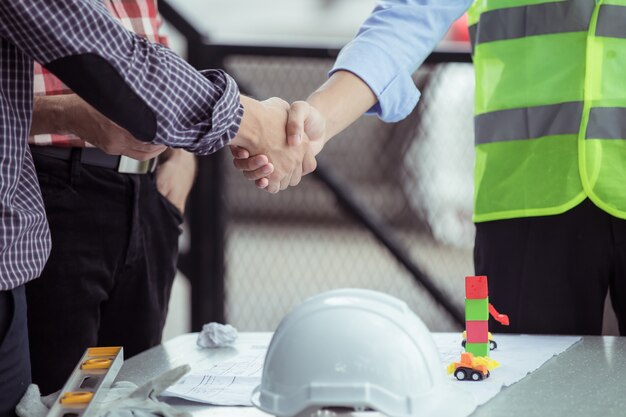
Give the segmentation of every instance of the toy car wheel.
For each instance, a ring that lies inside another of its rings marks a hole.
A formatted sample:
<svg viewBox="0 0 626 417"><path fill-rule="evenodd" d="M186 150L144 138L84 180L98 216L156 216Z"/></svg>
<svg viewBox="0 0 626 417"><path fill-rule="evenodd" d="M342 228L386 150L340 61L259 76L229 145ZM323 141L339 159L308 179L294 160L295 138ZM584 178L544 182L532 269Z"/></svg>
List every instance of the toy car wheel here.
<svg viewBox="0 0 626 417"><path fill-rule="evenodd" d="M471 379L474 381L479 381L483 379L483 377L482 373L474 371L474 372L471 373Z"/></svg>
<svg viewBox="0 0 626 417"><path fill-rule="evenodd" d="M495 341L491 340L490 342L489 340L489 344L490 350L495 350L497 347L497 343Z"/></svg>
<svg viewBox="0 0 626 417"><path fill-rule="evenodd" d="M463 369L457 369L454 374L457 379L461 381L467 379L467 372Z"/></svg>
<svg viewBox="0 0 626 417"><path fill-rule="evenodd" d="M466 346L466 340L464 339L461 344L464 349Z"/></svg>

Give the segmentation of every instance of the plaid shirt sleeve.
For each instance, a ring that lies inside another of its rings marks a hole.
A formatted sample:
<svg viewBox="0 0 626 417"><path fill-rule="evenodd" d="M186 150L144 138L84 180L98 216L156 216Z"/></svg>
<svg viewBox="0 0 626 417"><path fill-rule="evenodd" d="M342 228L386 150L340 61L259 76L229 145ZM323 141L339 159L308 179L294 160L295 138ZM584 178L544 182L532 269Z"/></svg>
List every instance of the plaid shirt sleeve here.
<svg viewBox="0 0 626 417"><path fill-rule="evenodd" d="M198 154L212 153L227 144L236 134L244 110L239 102L239 91L234 81L222 71L212 70L199 73L166 48L152 43L127 31L111 18L102 3L94 0L66 0L60 1L38 0L1 0L0 5L0 36L5 38L31 57L50 69L70 87L105 115L128 130L141 140L183 148Z"/></svg>
<svg viewBox="0 0 626 417"><path fill-rule="evenodd" d="M151 41L168 47L167 38L161 31L162 21L156 0L102 0L112 17L127 29ZM55 95L72 94L71 90L56 77L35 61L34 68L34 92L35 96L48 95ZM93 146L75 135L67 134L48 134L29 136L28 142L33 145L75 147Z"/></svg>

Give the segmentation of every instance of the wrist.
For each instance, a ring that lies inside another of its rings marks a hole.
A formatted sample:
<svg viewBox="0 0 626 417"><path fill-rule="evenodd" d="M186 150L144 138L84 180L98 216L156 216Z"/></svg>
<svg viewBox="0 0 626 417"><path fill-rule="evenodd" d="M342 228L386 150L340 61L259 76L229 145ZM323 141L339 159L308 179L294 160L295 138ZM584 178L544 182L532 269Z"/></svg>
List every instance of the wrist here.
<svg viewBox="0 0 626 417"><path fill-rule="evenodd" d="M160 154L158 160L160 165L169 162L175 164L182 169L188 169L195 172L197 163L196 164L196 159L194 154L179 148L167 148L164 152Z"/></svg>
<svg viewBox="0 0 626 417"><path fill-rule="evenodd" d="M311 106L312 110L317 113L323 122L324 133L321 138L322 143L327 143L336 133L336 128L333 123L332 111L328 111L330 106L326 102L328 98L324 92L316 91L309 96L306 101Z"/></svg>
<svg viewBox="0 0 626 417"><path fill-rule="evenodd" d="M259 140L262 136L263 126L260 120L259 115L262 110L262 104L256 100L242 95L240 100L244 110L239 129L237 134L230 144L250 150L258 147Z"/></svg>
<svg viewBox="0 0 626 417"><path fill-rule="evenodd" d="M319 88L308 97L307 102L317 110L324 119L326 123L327 140L331 138L349 126L377 102L376 96L366 83L356 75L347 71L337 71Z"/></svg>

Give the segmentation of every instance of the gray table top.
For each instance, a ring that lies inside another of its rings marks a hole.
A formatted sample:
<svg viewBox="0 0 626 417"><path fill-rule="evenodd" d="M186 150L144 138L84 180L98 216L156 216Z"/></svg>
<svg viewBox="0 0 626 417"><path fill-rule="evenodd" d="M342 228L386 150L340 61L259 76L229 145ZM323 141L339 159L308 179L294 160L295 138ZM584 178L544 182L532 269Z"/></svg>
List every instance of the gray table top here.
<svg viewBox="0 0 626 417"><path fill-rule="evenodd" d="M527 417L538 416L622 416L626 415L626 337L595 337L585 336L582 340L560 355L550 360L537 370L515 384L505 389L494 398L481 407L472 415L477 417L500 416L523 416Z"/></svg>
<svg viewBox="0 0 626 417"><path fill-rule="evenodd" d="M537 370L513 385L502 390L497 396L478 408L472 415L478 417L501 416L564 416L572 417L609 416L626 416L626 337L596 337L586 336L565 352L547 362ZM176 366L186 363L196 364L198 369L205 368L209 364L233 358L238 352L236 348L214 349L200 349L195 346L197 334L187 334L176 338L127 360L118 376L118 380L126 380L140 384ZM266 415L252 407L212 407L169 398L168 403L192 413L193 417L219 417L223 416L258 417ZM241 345L258 343L259 333L242 333L238 341ZM270 338L272 334L266 333L262 337Z"/></svg>

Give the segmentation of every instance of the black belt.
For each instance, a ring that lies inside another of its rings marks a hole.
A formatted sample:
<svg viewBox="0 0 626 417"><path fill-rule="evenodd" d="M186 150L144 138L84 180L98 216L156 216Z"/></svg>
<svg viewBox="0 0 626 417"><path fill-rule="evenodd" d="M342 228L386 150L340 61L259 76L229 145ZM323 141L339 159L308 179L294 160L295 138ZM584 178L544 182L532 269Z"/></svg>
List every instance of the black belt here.
<svg viewBox="0 0 626 417"><path fill-rule="evenodd" d="M80 161L82 164L117 170L116 172L132 174L144 174L153 172L156 167L157 157L146 161L140 161L124 156L114 155L110 155L97 148L76 148L66 147L40 146L32 145L30 148L33 154L41 155L58 159L70 161L73 152L80 152Z"/></svg>

